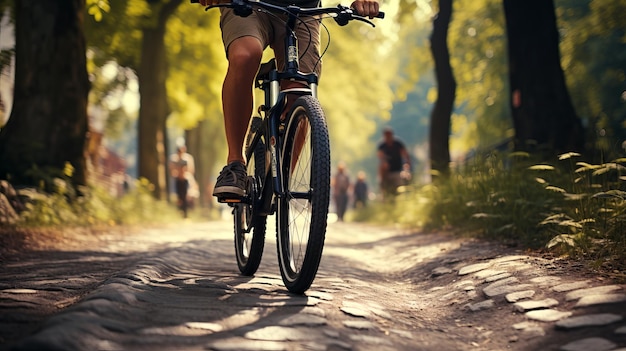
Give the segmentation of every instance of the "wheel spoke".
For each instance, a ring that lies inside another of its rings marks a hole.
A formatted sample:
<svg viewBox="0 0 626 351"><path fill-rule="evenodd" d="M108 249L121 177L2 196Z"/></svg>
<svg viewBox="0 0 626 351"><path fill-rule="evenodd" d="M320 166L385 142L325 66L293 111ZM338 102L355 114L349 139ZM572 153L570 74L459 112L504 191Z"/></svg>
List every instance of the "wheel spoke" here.
<svg viewBox="0 0 626 351"><path fill-rule="evenodd" d="M303 96L296 101L290 114L290 119L285 136L282 166L285 190L284 196L279 198L278 215L278 238L279 262L284 283L291 292L301 293L310 287L319 266L325 235L329 196L330 165L328 135L323 115L318 102L310 96Z"/></svg>

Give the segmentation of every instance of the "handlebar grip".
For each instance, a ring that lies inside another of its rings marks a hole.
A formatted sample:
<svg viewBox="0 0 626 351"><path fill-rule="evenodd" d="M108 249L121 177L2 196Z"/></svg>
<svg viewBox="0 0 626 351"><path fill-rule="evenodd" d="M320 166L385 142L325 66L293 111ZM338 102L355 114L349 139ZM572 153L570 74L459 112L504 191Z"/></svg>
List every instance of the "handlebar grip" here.
<svg viewBox="0 0 626 351"><path fill-rule="evenodd" d="M379 11L377 15L373 17L376 18L383 19L385 17L385 13L383 11ZM367 17L360 14L354 9L352 9L356 15L363 17Z"/></svg>

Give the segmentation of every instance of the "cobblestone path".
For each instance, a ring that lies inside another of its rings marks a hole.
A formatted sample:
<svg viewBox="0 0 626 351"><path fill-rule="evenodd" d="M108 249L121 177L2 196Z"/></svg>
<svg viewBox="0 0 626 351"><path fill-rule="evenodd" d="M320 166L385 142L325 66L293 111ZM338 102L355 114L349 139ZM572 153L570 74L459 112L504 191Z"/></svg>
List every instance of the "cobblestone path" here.
<svg viewBox="0 0 626 351"><path fill-rule="evenodd" d="M171 228L148 230L124 236L113 235L102 242L102 246L70 251L40 251L19 260L5 262L0 273L0 350L443 350L626 350L626 287L591 274L580 265L528 255L494 244L436 234L407 233L392 229L342 223L330 223L322 265L312 288L303 296L290 295L282 285L276 260L272 228L268 228L268 238L262 264L256 277L240 277L235 264L230 222L190 223Z"/></svg>

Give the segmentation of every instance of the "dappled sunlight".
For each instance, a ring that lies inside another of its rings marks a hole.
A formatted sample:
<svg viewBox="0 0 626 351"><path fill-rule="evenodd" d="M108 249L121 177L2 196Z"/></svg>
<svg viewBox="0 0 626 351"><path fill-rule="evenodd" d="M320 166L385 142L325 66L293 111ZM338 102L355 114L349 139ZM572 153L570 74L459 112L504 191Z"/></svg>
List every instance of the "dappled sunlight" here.
<svg viewBox="0 0 626 351"><path fill-rule="evenodd" d="M141 330L141 334L156 335L166 335L189 336L200 336L207 335L222 331L223 327L219 324L208 322L188 322L183 324L174 326L160 327L148 328Z"/></svg>
<svg viewBox="0 0 626 351"><path fill-rule="evenodd" d="M105 238L105 243L103 251L112 252L123 252L142 251L149 250L156 245L176 243L183 243L195 240L232 240L232 225L232 221L218 221L210 222L212 230L208 231L205 223L198 223L182 221L166 226L167 230L165 232L162 227L148 228L134 233L123 241L115 240L115 234Z"/></svg>
<svg viewBox="0 0 626 351"><path fill-rule="evenodd" d="M400 273L420 263L434 259L460 247L463 239L451 239L446 233L429 234L425 233L401 231L392 227L380 227L369 225L347 224L338 222L328 226L326 244L324 250L324 257L334 256L357 262L359 267L366 267L372 271L382 273Z"/></svg>

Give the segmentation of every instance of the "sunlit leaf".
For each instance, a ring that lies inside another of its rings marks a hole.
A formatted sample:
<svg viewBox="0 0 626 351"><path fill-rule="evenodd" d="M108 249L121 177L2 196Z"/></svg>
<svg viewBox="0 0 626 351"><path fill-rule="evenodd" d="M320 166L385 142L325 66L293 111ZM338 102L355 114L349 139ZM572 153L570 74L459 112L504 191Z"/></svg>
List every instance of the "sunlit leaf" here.
<svg viewBox="0 0 626 351"><path fill-rule="evenodd" d="M568 220L558 223L560 226L567 227L582 228L582 226L579 222L572 220Z"/></svg>
<svg viewBox="0 0 626 351"><path fill-rule="evenodd" d="M616 170L621 172L626 171L626 167L615 163L608 163L601 166L603 167L598 169L592 173L595 176L604 174L613 170Z"/></svg>
<svg viewBox="0 0 626 351"><path fill-rule="evenodd" d="M479 218L477 219L486 218L498 218L502 216L498 215L497 215L485 213L476 213L472 215L471 218Z"/></svg>
<svg viewBox="0 0 626 351"><path fill-rule="evenodd" d="M536 177L535 180L537 183L542 184L546 184L547 182L546 180L542 178Z"/></svg>
<svg viewBox="0 0 626 351"><path fill-rule="evenodd" d="M562 160L569 159L569 158L581 156L581 154L574 152L567 152L569 153L562 154L558 156L559 160Z"/></svg>
<svg viewBox="0 0 626 351"><path fill-rule="evenodd" d="M584 162L578 162L575 164L581 168L576 169L575 173L576 172L579 173L585 171L597 169L601 167L600 165L592 165L588 163Z"/></svg>
<svg viewBox="0 0 626 351"><path fill-rule="evenodd" d="M588 196L588 194L583 194L585 193L579 194L575 194L565 193L564 196L566 200L575 201L581 200L587 198Z"/></svg>
<svg viewBox="0 0 626 351"><path fill-rule="evenodd" d="M592 196L594 198L613 198L626 199L626 193L625 191L617 190L609 190L609 191L597 193Z"/></svg>
<svg viewBox="0 0 626 351"><path fill-rule="evenodd" d="M553 186L546 186L545 189L548 190L561 193L566 193L566 190L563 189L559 187Z"/></svg>
<svg viewBox="0 0 626 351"><path fill-rule="evenodd" d="M626 171L626 166L624 166L614 162L609 162L611 163L607 163L605 166L611 169L612 169L620 171Z"/></svg>
<svg viewBox="0 0 626 351"><path fill-rule="evenodd" d="M534 165L527 168L530 170L550 171L555 170L555 167L554 167L550 165Z"/></svg>
<svg viewBox="0 0 626 351"><path fill-rule="evenodd" d="M72 177L73 174L75 170L71 163L67 162L66 162L63 170L63 174L68 177Z"/></svg>
<svg viewBox="0 0 626 351"><path fill-rule="evenodd" d="M546 218L541 222L540 223L541 225L550 224L557 224L563 221L570 220L571 220L571 218L564 214L556 214L550 216Z"/></svg>
<svg viewBox="0 0 626 351"><path fill-rule="evenodd" d="M626 199L626 191L618 190L619 189L614 189L606 192L607 193L613 195L614 195L623 199Z"/></svg>
<svg viewBox="0 0 626 351"><path fill-rule="evenodd" d="M575 241L576 235L574 234L561 234L557 236L550 240L546 246L548 249L552 248L560 244L564 244L568 246L573 247L575 246Z"/></svg>

